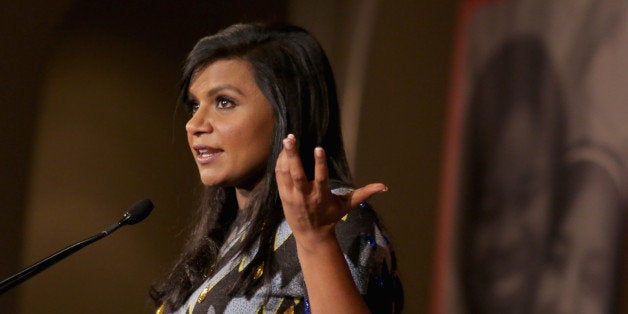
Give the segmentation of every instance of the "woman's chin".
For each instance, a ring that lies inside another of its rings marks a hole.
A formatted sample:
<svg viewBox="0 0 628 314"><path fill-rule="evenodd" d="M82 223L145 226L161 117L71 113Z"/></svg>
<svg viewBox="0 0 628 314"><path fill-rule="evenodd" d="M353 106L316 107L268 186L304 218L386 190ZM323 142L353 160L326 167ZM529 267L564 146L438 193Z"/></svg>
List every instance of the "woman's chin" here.
<svg viewBox="0 0 628 314"><path fill-rule="evenodd" d="M200 176L201 181L204 186L209 186L213 187L226 185L221 181L224 181L214 176L203 176L201 173L201 178Z"/></svg>

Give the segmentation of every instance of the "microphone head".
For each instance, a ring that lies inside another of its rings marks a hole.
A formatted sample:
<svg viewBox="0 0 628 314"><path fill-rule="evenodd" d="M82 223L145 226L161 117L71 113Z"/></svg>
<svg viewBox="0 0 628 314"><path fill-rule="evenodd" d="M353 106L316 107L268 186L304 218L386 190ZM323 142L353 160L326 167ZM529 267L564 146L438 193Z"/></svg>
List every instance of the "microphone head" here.
<svg viewBox="0 0 628 314"><path fill-rule="evenodd" d="M151 212L154 206L152 202L148 199L144 199L139 201L134 204L125 212L121 221L120 222L121 225L132 225L137 223L141 221L147 217Z"/></svg>

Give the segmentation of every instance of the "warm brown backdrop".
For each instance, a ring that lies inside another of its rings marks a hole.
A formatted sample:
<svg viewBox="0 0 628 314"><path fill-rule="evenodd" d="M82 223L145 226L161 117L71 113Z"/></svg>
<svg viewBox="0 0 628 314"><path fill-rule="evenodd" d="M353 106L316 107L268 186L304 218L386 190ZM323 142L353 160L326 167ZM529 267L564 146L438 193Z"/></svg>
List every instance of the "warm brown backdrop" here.
<svg viewBox="0 0 628 314"><path fill-rule="evenodd" d="M173 118L180 63L197 38L237 21L267 20L288 21L307 27L322 41L330 56L338 76L340 91L359 120L345 126L356 161L353 165L357 184L376 180L388 183L391 191L373 200L392 234L406 291L406 313L424 313L428 306L436 201L442 145L442 135L455 1L377 1L365 12L365 1L246 1L32 1L4 1L0 14L0 149L0 251L0 275L1 279L69 244L98 232L117 220L126 207L139 198L150 197L157 206L153 214L142 224L124 229L70 257L0 298L2 313L151 313L147 295L148 285L170 265L180 245L197 182L193 164L186 150L181 120Z"/></svg>

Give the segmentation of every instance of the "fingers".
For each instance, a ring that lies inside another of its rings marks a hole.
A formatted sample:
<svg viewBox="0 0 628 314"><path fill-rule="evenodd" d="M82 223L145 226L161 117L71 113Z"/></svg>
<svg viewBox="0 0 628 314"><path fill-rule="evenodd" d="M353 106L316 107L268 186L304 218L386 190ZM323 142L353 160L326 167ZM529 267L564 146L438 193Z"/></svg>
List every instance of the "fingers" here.
<svg viewBox="0 0 628 314"><path fill-rule="evenodd" d="M316 147L314 151L314 180L310 183L304 171L296 144L296 139L294 135L290 134L283 141L283 149L278 157L275 171L277 184L280 191L280 196L288 191L298 191L307 195L313 192L317 193L319 197L329 190L329 177L326 153L322 147ZM348 195L344 197L344 203L349 206L348 210L357 206L375 194L387 191L387 187L381 183L373 183L355 190Z"/></svg>
<svg viewBox="0 0 628 314"><path fill-rule="evenodd" d="M288 160L285 150L282 150L278 157L275 168L275 174L277 186L280 194L282 196L284 191L290 191L293 187Z"/></svg>
<svg viewBox="0 0 628 314"><path fill-rule="evenodd" d="M365 186L361 188L355 190L351 195L350 203L350 207L353 208L357 206L375 194L385 192L388 190L387 186L381 183L373 183Z"/></svg>
<svg viewBox="0 0 628 314"><path fill-rule="evenodd" d="M328 175L328 170L325 151L322 147L316 147L314 151L314 159L315 163L314 168L314 189L318 191L325 191L329 190Z"/></svg>
<svg viewBox="0 0 628 314"><path fill-rule="evenodd" d="M307 186L309 182L303 168L297 147L296 146L296 137L292 134L290 134L283 140L284 150L286 152L287 162L288 166L293 183L294 186L303 191Z"/></svg>

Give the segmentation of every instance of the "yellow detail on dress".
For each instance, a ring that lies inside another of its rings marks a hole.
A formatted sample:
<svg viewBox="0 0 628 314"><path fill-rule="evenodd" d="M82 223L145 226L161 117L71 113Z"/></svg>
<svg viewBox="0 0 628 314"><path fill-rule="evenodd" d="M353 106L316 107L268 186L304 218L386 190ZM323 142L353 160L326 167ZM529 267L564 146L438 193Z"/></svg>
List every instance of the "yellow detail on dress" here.
<svg viewBox="0 0 628 314"><path fill-rule="evenodd" d="M199 303L200 304L206 297L208 293L211 289L211 284L208 284L202 291L199 295L198 300L197 298L197 303Z"/></svg>
<svg viewBox="0 0 628 314"><path fill-rule="evenodd" d="M163 314L165 307L166 303L162 303L156 311L155 313L158 314Z"/></svg>
<svg viewBox="0 0 628 314"><path fill-rule="evenodd" d="M256 269L253 275L253 279L256 280L260 278L263 274L264 267L264 263L262 262Z"/></svg>
<svg viewBox="0 0 628 314"><path fill-rule="evenodd" d="M246 266L247 265L249 264L245 264L246 258L246 256L243 256L240 263L239 262L238 272L242 272Z"/></svg>
<svg viewBox="0 0 628 314"><path fill-rule="evenodd" d="M342 221L346 221L348 217L348 214L344 215L341 219Z"/></svg>
<svg viewBox="0 0 628 314"><path fill-rule="evenodd" d="M292 314L296 313L294 311L294 306L292 305L283 312L285 314Z"/></svg>

